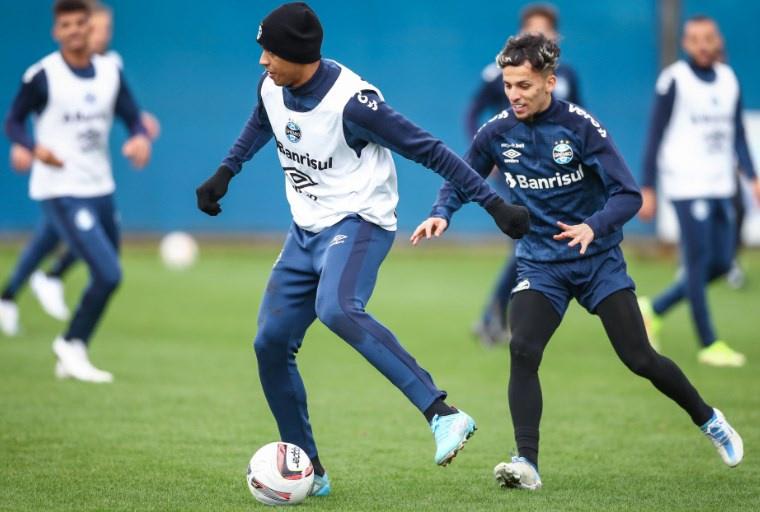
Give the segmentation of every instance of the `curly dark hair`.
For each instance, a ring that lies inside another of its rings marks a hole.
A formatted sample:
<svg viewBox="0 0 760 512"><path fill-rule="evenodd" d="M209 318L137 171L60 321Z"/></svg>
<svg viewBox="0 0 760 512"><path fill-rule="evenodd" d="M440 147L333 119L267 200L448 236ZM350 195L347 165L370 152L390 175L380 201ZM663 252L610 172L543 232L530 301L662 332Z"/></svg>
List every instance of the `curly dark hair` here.
<svg viewBox="0 0 760 512"><path fill-rule="evenodd" d="M555 42L538 33L526 33L510 37L507 42L504 48L496 57L496 63L502 69L508 66L521 66L525 61L529 62L534 70L544 73L556 71L559 61L560 49Z"/></svg>

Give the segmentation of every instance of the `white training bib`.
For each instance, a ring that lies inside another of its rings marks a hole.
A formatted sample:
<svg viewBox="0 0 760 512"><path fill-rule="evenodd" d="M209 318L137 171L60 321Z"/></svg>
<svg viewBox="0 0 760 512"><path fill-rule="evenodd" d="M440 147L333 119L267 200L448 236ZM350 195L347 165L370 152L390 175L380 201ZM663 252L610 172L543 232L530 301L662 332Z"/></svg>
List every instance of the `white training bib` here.
<svg viewBox="0 0 760 512"><path fill-rule="evenodd" d="M348 215L357 214L365 220L388 230L395 230L397 225L395 210L398 200L396 171L390 150L373 143L366 144L359 156L346 142L343 129L343 109L351 98L366 90L379 91L350 70L341 65L341 72L335 83L316 107L308 112L292 111L285 106L282 87L277 86L268 76L261 86L262 102L271 125L280 162L285 174L285 188L294 222L305 231L318 232L337 223Z"/></svg>
<svg viewBox="0 0 760 512"><path fill-rule="evenodd" d="M115 104L120 84L119 69L113 59L97 56L91 57L96 75L92 78L80 78L72 72L58 51L47 56L28 70L24 76L24 81L30 81L40 69L44 69L47 78L48 96L47 103L43 111L35 117L34 129L35 143L49 149L65 165L61 168L53 167L34 159L30 181L30 195L32 199L41 200L64 196L81 197L95 197L113 193L115 186L112 175L108 141L113 119Z"/></svg>
<svg viewBox="0 0 760 512"><path fill-rule="evenodd" d="M735 192L735 132L734 121L739 92L738 82L732 69L723 63L715 64L716 78L713 82L706 82L698 78L686 62L679 61L666 68L661 74L657 84L658 93L664 94L670 85L675 80L675 97L671 119L665 131L658 158L660 186L663 193L670 199L717 198L731 197Z"/></svg>

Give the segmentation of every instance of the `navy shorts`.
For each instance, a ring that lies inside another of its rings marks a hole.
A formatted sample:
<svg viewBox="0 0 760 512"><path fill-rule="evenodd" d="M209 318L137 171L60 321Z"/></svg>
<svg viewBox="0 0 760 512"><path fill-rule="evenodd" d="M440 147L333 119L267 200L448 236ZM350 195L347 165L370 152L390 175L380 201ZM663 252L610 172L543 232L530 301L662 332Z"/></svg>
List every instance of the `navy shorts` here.
<svg viewBox="0 0 760 512"><path fill-rule="evenodd" d="M543 294L550 302L559 315L563 316L572 298L576 298L580 304L590 312L594 314L600 302L613 293L623 289L635 290L635 283L627 273L627 268L622 251L618 245L608 250L598 254L569 261L549 262L534 261L518 258L517 265L518 280L512 294L527 290L534 290Z"/></svg>

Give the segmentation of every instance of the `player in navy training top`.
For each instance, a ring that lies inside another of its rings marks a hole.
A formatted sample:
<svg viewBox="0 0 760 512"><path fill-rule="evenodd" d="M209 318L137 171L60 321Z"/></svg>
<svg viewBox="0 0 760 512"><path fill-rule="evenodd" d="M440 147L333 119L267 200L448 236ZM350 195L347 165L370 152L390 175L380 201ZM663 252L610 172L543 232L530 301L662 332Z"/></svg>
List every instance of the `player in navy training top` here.
<svg viewBox="0 0 760 512"><path fill-rule="evenodd" d="M719 411L707 405L677 366L651 348L619 243L623 239L622 226L639 211L641 195L626 165L616 149L607 130L587 112L570 103L552 98L559 47L540 34L526 34L511 38L498 58L510 106L480 129L465 159L482 175L487 175L495 164L506 177L514 204L525 205L531 213L532 230L517 243L518 279L509 310L513 336L510 343L511 365L508 395L518 452L511 462L498 464L493 473L502 486L535 489L542 485L537 471L539 431L542 401L538 370L546 345L560 323L570 300L575 297L588 311L600 317L614 349L627 367L644 378L683 408L716 445L725 462L732 467L742 461L742 441ZM429 218L413 232L412 243L444 233L452 214L463 204L461 194L444 184Z"/></svg>
<svg viewBox="0 0 760 512"><path fill-rule="evenodd" d="M486 346L506 342L510 336L507 320L507 310L512 289L516 283L517 275L514 247L509 252L503 268L499 274L485 308L480 318L473 328L473 332ZM482 84L473 98L467 112L466 121L468 136L472 139L481 123L484 114L490 116L508 107L509 103L504 93L501 70L495 61L482 71ZM520 33L539 33L556 42L559 38L558 29L558 12L549 4L530 4L522 10L520 18ZM556 69L557 82L552 94L555 98L568 101L577 105L581 104L579 87L576 73L564 60ZM506 198L509 193L500 173L494 172L489 178L489 183L497 193Z"/></svg>

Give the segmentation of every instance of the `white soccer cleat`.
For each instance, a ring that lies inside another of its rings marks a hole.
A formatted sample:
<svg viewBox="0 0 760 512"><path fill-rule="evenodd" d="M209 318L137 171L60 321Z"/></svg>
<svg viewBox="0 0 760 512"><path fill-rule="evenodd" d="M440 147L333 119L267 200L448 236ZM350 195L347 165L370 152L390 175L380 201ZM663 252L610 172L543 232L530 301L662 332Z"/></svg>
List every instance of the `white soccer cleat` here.
<svg viewBox="0 0 760 512"><path fill-rule="evenodd" d="M63 337L59 336L55 340L53 344L53 350L58 359L56 367L56 376L63 379L62 375L86 382L101 383L109 383L113 382L113 375L109 372L101 370L93 366L88 357L86 345L80 340L76 339L66 341Z"/></svg>
<svg viewBox="0 0 760 512"><path fill-rule="evenodd" d="M66 370L60 361L61 360L56 360L56 364L54 369L54 373L55 377L61 380L67 379L72 377Z"/></svg>
<svg viewBox="0 0 760 512"><path fill-rule="evenodd" d="M60 279L46 276L43 272L38 270L33 273L30 279L30 286L35 296L45 312L57 320L64 321L68 319L70 314L68 307L65 303L63 285Z"/></svg>
<svg viewBox="0 0 760 512"><path fill-rule="evenodd" d="M735 467L743 460L743 441L741 437L730 425L721 411L714 408L714 412L712 417L707 423L700 427L702 431L711 441L716 448L724 463L730 467Z"/></svg>
<svg viewBox="0 0 760 512"><path fill-rule="evenodd" d="M6 300L0 300L0 330L7 336L16 336L19 331L19 314L18 307L14 301Z"/></svg>
<svg viewBox="0 0 760 512"><path fill-rule="evenodd" d="M511 458L511 462L502 462L496 465L494 469L494 476L501 487L508 488L524 489L534 491L542 488L542 483L537 469L526 458L517 456Z"/></svg>

